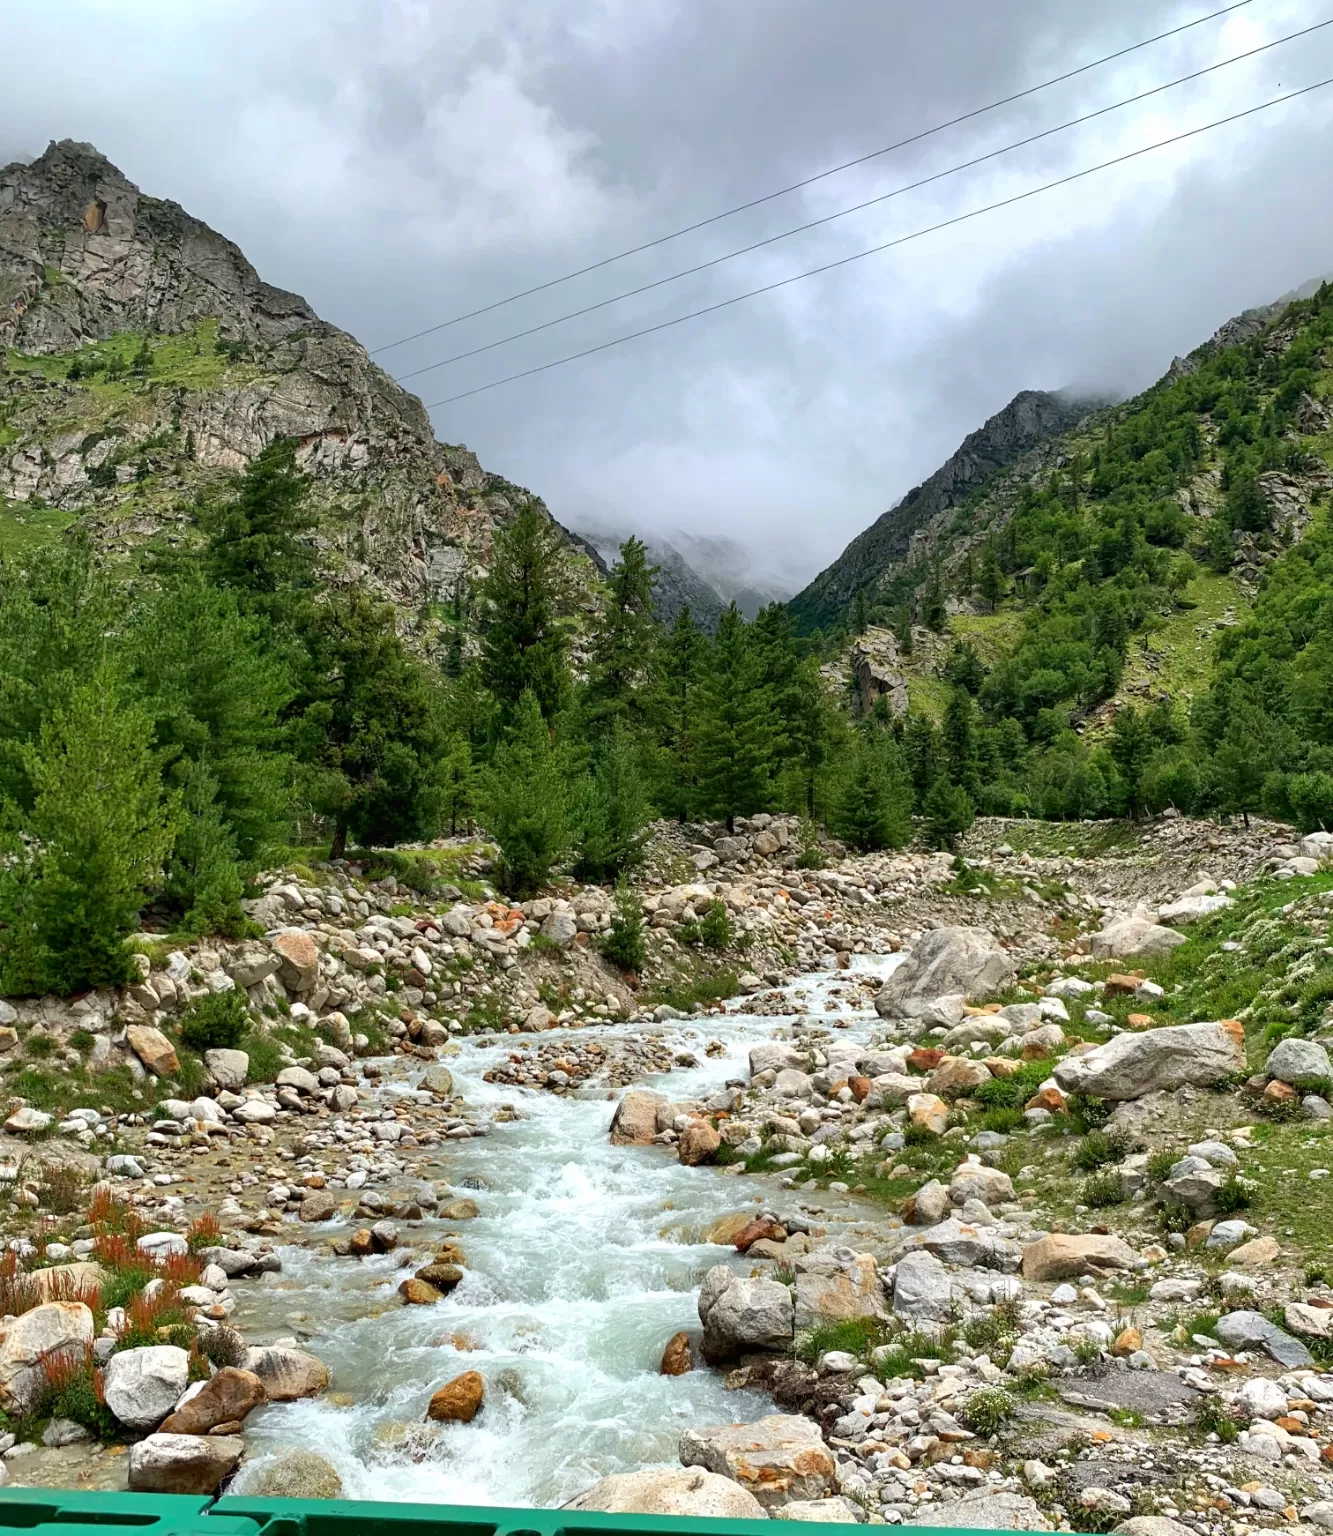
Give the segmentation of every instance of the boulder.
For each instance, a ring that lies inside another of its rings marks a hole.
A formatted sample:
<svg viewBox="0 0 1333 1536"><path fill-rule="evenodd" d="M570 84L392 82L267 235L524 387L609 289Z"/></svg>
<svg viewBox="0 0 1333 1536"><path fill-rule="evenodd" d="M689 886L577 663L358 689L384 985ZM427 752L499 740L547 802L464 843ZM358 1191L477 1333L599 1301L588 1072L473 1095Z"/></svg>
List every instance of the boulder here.
<svg viewBox="0 0 1333 1536"><path fill-rule="evenodd" d="M616 1107L610 1127L610 1140L613 1145L650 1145L657 1133L656 1122L658 1109L668 1101L662 1094L643 1089L631 1089L623 1095Z"/></svg>
<svg viewBox="0 0 1333 1536"><path fill-rule="evenodd" d="M341 1476L331 1462L317 1453L297 1450L279 1452L275 1457L245 1474L245 1495L253 1497L304 1499L340 1499L344 1492Z"/></svg>
<svg viewBox="0 0 1333 1536"><path fill-rule="evenodd" d="M1090 947L1094 959L1099 961L1157 956L1166 954L1185 941L1186 936L1171 928L1141 918L1127 917L1115 921L1090 936Z"/></svg>
<svg viewBox="0 0 1333 1536"><path fill-rule="evenodd" d="M10 1114L4 1123L4 1129L12 1134L27 1135L43 1133L53 1124L53 1115L29 1106L22 1106Z"/></svg>
<svg viewBox="0 0 1333 1536"><path fill-rule="evenodd" d="M560 948L567 948L573 943L578 931L576 917L572 912L554 911L543 922L540 930L542 937L552 944Z"/></svg>
<svg viewBox="0 0 1333 1536"><path fill-rule="evenodd" d="M91 1261L77 1261L68 1264L56 1265L34 1271L28 1277L35 1286L41 1301L64 1300L76 1300L102 1286L106 1279L106 1273L98 1263Z"/></svg>
<svg viewBox="0 0 1333 1536"><path fill-rule="evenodd" d="M785 1068L804 1069L809 1054L792 1045L780 1042L762 1042L751 1047L749 1053L749 1065L751 1078L765 1071L779 1072Z"/></svg>
<svg viewBox="0 0 1333 1536"><path fill-rule="evenodd" d="M684 1469L652 1469L612 1475L602 1479L561 1507L573 1511L640 1514L697 1518L740 1519L765 1519L766 1511L753 1495L731 1478L695 1467Z"/></svg>
<svg viewBox="0 0 1333 1536"><path fill-rule="evenodd" d="M270 941L272 949L277 958L277 978L288 991L302 993L312 990L318 978L318 948L312 935L304 930L292 929L277 933Z"/></svg>
<svg viewBox="0 0 1333 1536"><path fill-rule="evenodd" d="M454 1083L452 1074L449 1069L442 1064L436 1063L427 1068L418 1086L441 1098L447 1099L454 1096Z"/></svg>
<svg viewBox="0 0 1333 1536"><path fill-rule="evenodd" d="M480 1215L480 1209L476 1201L468 1197L460 1197L441 1206L437 1212L438 1218L445 1221L458 1221L475 1219Z"/></svg>
<svg viewBox="0 0 1333 1536"><path fill-rule="evenodd" d="M934 1226L948 1216L951 1202L949 1191L936 1180L931 1179L903 1204L902 1219L908 1225L925 1227Z"/></svg>
<svg viewBox="0 0 1333 1536"><path fill-rule="evenodd" d="M679 1136L677 1146L680 1163L687 1166L699 1166L711 1161L721 1145L721 1136L718 1130L706 1121L697 1119L689 1122Z"/></svg>
<svg viewBox="0 0 1333 1536"><path fill-rule="evenodd" d="M172 1043L161 1031L147 1026L131 1025L126 1032L126 1040L130 1048L149 1073L158 1077L167 1077L179 1071L179 1061Z"/></svg>
<svg viewBox="0 0 1333 1536"><path fill-rule="evenodd" d="M1186 1085L1209 1086L1245 1067L1244 1030L1233 1020L1180 1025L1122 1034L1084 1053L1068 1056L1055 1066L1053 1075L1061 1090L1112 1100L1134 1099L1157 1090L1174 1090Z"/></svg>
<svg viewBox="0 0 1333 1536"><path fill-rule="evenodd" d="M189 1383L189 1356L186 1350L170 1345L157 1345L122 1351L112 1355L104 1370L104 1393L106 1405L121 1423L134 1430L155 1429L172 1411Z"/></svg>
<svg viewBox="0 0 1333 1536"><path fill-rule="evenodd" d="M1014 1492L1003 1491L974 1494L954 1502L923 1505L912 1511L912 1524L916 1526L947 1527L958 1529L980 1529L992 1531L1050 1531L1053 1527L1032 1497Z"/></svg>
<svg viewBox="0 0 1333 1536"><path fill-rule="evenodd" d="M1280 1248L1276 1239L1267 1234L1247 1242L1232 1250L1228 1257L1227 1261L1230 1266L1249 1270L1262 1269L1274 1263L1280 1257Z"/></svg>
<svg viewBox="0 0 1333 1536"><path fill-rule="evenodd" d="M220 1425L243 1422L249 1413L266 1401L265 1387L259 1377L252 1372L232 1367L223 1367L192 1397L168 1416L161 1425L161 1433L203 1435Z"/></svg>
<svg viewBox="0 0 1333 1536"><path fill-rule="evenodd" d="M485 1391L483 1378L479 1372L469 1370L453 1378L434 1393L427 1408L427 1419L438 1422L472 1422L483 1406Z"/></svg>
<svg viewBox="0 0 1333 1536"><path fill-rule="evenodd" d="M1133 1269L1141 1263L1140 1256L1120 1238L1112 1235L1086 1234L1082 1235L1052 1234L1022 1249L1022 1275L1029 1281L1057 1281L1090 1273L1096 1274Z"/></svg>
<svg viewBox="0 0 1333 1536"><path fill-rule="evenodd" d="M464 1270L455 1263L438 1260L417 1270L414 1279L424 1283L438 1293L446 1293L453 1290L464 1278ZM436 1300L438 1296L429 1299Z"/></svg>
<svg viewBox="0 0 1333 1536"><path fill-rule="evenodd" d="M275 1345L248 1349L244 1368L260 1378L269 1401L284 1402L317 1395L325 1390L329 1383L329 1370L321 1361L305 1352L294 1348Z"/></svg>
<svg viewBox="0 0 1333 1536"><path fill-rule="evenodd" d="M1285 1306L1284 1319L1287 1329L1294 1333L1325 1340L1333 1339L1333 1310L1297 1302L1290 1302Z"/></svg>
<svg viewBox="0 0 1333 1536"><path fill-rule="evenodd" d="M860 1523L864 1518L863 1512L847 1497L836 1495L829 1498L806 1501L790 1501L774 1510L772 1519L809 1523Z"/></svg>
<svg viewBox="0 0 1333 1536"><path fill-rule="evenodd" d="M822 1248L795 1259L794 1329L799 1333L825 1322L857 1318L881 1318L885 1315L884 1296L874 1257L869 1254L855 1254L849 1247Z"/></svg>
<svg viewBox="0 0 1333 1536"><path fill-rule="evenodd" d="M398 1292L403 1297L405 1305L433 1305L443 1299L443 1293L433 1285L417 1276L413 1276L402 1281L398 1287Z"/></svg>
<svg viewBox="0 0 1333 1536"><path fill-rule="evenodd" d="M964 1095L991 1079L992 1074L983 1063L973 1058L957 1056L946 1056L929 1076L926 1083L927 1092L943 1098Z"/></svg>
<svg viewBox="0 0 1333 1536"><path fill-rule="evenodd" d="M717 1425L688 1430L680 1437L679 1456L684 1467L698 1466L738 1482L769 1511L791 1500L818 1500L832 1487L836 1465L817 1424L806 1418L792 1415L771 1415L748 1424Z"/></svg>
<svg viewBox="0 0 1333 1536"><path fill-rule="evenodd" d="M948 1321L952 1315L951 1280L945 1266L932 1254L923 1250L905 1253L895 1266L892 1303L893 1313L913 1320Z"/></svg>
<svg viewBox="0 0 1333 1536"><path fill-rule="evenodd" d="M703 1352L709 1363L730 1359L751 1350L785 1351L791 1347L794 1334L794 1305L790 1289L772 1280L743 1278L725 1266L715 1266L706 1273L698 1297L698 1314L704 1329Z"/></svg>
<svg viewBox="0 0 1333 1536"><path fill-rule="evenodd" d="M678 1376L689 1373L693 1368L693 1358L690 1337L686 1331L682 1330L674 1334L665 1347L659 1366L659 1375Z"/></svg>
<svg viewBox="0 0 1333 1536"><path fill-rule="evenodd" d="M1010 1177L1002 1171L976 1161L968 1161L956 1168L949 1187L949 1197L954 1205L964 1205L968 1199L978 1199L989 1207L1015 1199L1015 1194Z"/></svg>
<svg viewBox="0 0 1333 1536"><path fill-rule="evenodd" d="M1222 893L1184 894L1173 902L1160 907L1157 914L1161 923L1166 925L1194 922L1233 905L1233 899Z"/></svg>
<svg viewBox="0 0 1333 1536"><path fill-rule="evenodd" d="M947 1104L935 1094L918 1092L910 1096L905 1103L912 1124L923 1127L937 1135L943 1135L948 1126L950 1110Z"/></svg>
<svg viewBox="0 0 1333 1536"><path fill-rule="evenodd" d="M903 1245L904 1252L923 1250L932 1254L947 1265L965 1268L985 1268L1011 1272L1019 1268L1023 1252L1016 1243L997 1234L993 1227L949 1217L933 1226L914 1231Z"/></svg>
<svg viewBox="0 0 1333 1536"><path fill-rule="evenodd" d="M1231 1349L1261 1348L1276 1362L1288 1369L1312 1366L1314 1360L1306 1346L1258 1312L1244 1309L1222 1315L1215 1327L1216 1336Z"/></svg>
<svg viewBox="0 0 1333 1536"><path fill-rule="evenodd" d="M276 1079L277 1088L289 1087L304 1095L314 1094L319 1090L320 1084L317 1077L305 1068L297 1066L288 1066L279 1072Z"/></svg>
<svg viewBox="0 0 1333 1536"><path fill-rule="evenodd" d="M224 1480L235 1470L244 1452L244 1441L237 1436L191 1435L159 1432L151 1435L129 1448L128 1487L131 1492L207 1495L215 1494Z"/></svg>
<svg viewBox="0 0 1333 1536"><path fill-rule="evenodd" d="M41 1365L42 1357L66 1352L79 1359L92 1345L95 1333L93 1314L82 1302L52 1301L38 1306L0 1325L0 1407L14 1417L22 1417L32 1410L45 1388L46 1378Z"/></svg>
<svg viewBox="0 0 1333 1536"><path fill-rule="evenodd" d="M906 959L894 972L874 1000L876 1010L882 1018L912 1018L920 1016L931 1002L942 997L959 995L970 1000L980 1000L1011 985L1016 974L1014 961L987 930L967 927L943 927L925 933Z"/></svg>
<svg viewBox="0 0 1333 1536"><path fill-rule="evenodd" d="M1292 1036L1280 1040L1269 1056L1264 1070L1267 1077L1295 1085L1307 1082L1323 1082L1333 1078L1333 1065L1324 1046L1316 1041Z"/></svg>
<svg viewBox="0 0 1333 1536"><path fill-rule="evenodd" d="M315 1223L331 1220L338 1214L339 1206L334 1194L326 1190L310 1190L303 1196L299 1209L299 1218L302 1222Z"/></svg>

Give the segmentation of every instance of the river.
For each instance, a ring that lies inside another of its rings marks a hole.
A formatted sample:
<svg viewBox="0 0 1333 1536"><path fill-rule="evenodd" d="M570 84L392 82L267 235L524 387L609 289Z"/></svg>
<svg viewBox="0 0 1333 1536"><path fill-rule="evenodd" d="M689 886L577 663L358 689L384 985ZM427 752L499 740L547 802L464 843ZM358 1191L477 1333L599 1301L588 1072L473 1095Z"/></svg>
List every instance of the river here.
<svg viewBox="0 0 1333 1536"><path fill-rule="evenodd" d="M677 1437L689 1425L745 1420L771 1410L766 1397L723 1389L721 1374L702 1367L678 1378L657 1374L662 1349L675 1330L698 1330L697 1288L708 1267L729 1262L748 1274L751 1263L699 1237L719 1216L748 1206L810 1207L826 1213L832 1231L865 1213L854 1200L782 1189L774 1181L681 1167L670 1148L611 1146L607 1132L615 1104L604 1086L578 1098L485 1083L484 1073L513 1047L509 1041L465 1042L448 1064L469 1106L514 1104L527 1118L495 1124L491 1136L440 1147L419 1173L472 1194L482 1209L474 1221L402 1229L418 1252L454 1230L467 1255L466 1279L443 1301L430 1307L400 1305L397 1255L345 1260L295 1245L282 1248L283 1273L238 1286L237 1324L253 1344L293 1335L331 1367L334 1390L325 1397L269 1406L247 1421L248 1455L236 1492L280 1449L314 1449L337 1466L348 1498L554 1507L607 1474L675 1462ZM748 1048L793 1020L735 1014L669 1026L680 1047L693 1051L701 1065L647 1081L676 1099L702 1097L748 1074ZM486 1378L486 1405L472 1424L425 1425L424 1409L435 1387L470 1368ZM830 989L848 980L846 972L804 976L792 987L793 1004L861 1039L869 1035L874 1014L823 1011ZM388 1059L380 1093L403 1093L420 1077L420 1064ZM857 969L885 974L898 957L857 957ZM709 1039L723 1042L726 1053L707 1058L701 1048ZM644 1026L597 1028L600 1041Z"/></svg>

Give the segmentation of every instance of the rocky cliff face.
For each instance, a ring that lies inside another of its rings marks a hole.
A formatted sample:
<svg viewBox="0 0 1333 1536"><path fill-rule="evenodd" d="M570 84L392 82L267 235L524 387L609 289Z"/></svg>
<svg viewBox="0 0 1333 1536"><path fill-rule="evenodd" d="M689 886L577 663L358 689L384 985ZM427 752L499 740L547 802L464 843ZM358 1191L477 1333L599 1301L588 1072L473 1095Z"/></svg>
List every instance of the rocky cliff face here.
<svg viewBox="0 0 1333 1536"><path fill-rule="evenodd" d="M527 492L485 472L467 449L438 443L423 405L375 365L355 338L321 320L302 298L264 283L237 247L175 204L146 196L90 145L61 141L31 164L0 168L0 416L0 518L9 547L78 516L110 547L127 550L155 535L189 539L189 501L212 490L276 437L296 437L299 461L314 479L322 559L331 582L360 582L409 607L451 599L463 580L484 570L494 527ZM591 579L592 565L571 546L571 560Z"/></svg>
<svg viewBox="0 0 1333 1536"><path fill-rule="evenodd" d="M1015 463L1023 454L1074 425L1094 408L1091 403L1060 394L1025 390L968 437L938 471L912 490L851 543L840 557L789 603L800 628L807 631L838 621L860 591L873 588L887 572L907 558L914 536L942 513L959 507L999 471Z"/></svg>

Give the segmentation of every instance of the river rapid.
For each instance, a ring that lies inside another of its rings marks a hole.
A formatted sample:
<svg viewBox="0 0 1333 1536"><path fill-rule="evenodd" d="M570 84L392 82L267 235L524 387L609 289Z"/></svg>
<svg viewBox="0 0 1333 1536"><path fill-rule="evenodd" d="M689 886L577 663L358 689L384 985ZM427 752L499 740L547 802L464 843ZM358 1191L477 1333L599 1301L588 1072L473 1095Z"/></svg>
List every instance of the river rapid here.
<svg viewBox="0 0 1333 1536"><path fill-rule="evenodd" d="M657 1374L663 1346L677 1329L697 1331L697 1288L708 1267L726 1262L747 1273L753 1266L730 1249L700 1240L717 1217L750 1206L810 1211L834 1234L867 1213L851 1197L782 1189L774 1181L680 1166L671 1147L612 1147L607 1133L618 1095L594 1087L579 1098L486 1083L483 1074L513 1047L506 1042L464 1042L448 1066L470 1107L510 1104L526 1118L496 1123L490 1136L434 1149L416 1170L476 1199L482 1214L472 1221L402 1228L402 1239L423 1257L451 1231L467 1253L466 1279L437 1306L402 1306L395 1290L403 1275L396 1253L356 1261L297 1246L282 1248L283 1271L239 1289L236 1321L251 1344L295 1337L331 1367L334 1389L324 1397L268 1406L247 1421L248 1455L236 1491L280 1450L315 1450L336 1466L349 1498L548 1507L558 1505L606 1474L675 1463L678 1435L690 1425L746 1420L772 1410L766 1397L723 1388L721 1374L702 1367L678 1378ZM792 1024L792 1018L735 1014L670 1025L673 1043L697 1057L699 1066L645 1081L677 1100L703 1097L748 1074L748 1048ZM805 976L791 986L793 1010L859 1038L869 1037L875 1015L828 1003L830 991L849 980L843 972ZM425 1407L434 1389L464 1370L479 1370L486 1381L485 1407L472 1424L425 1424ZM382 1094L411 1092L421 1068L396 1057L385 1062ZM887 974L897 957L857 957L856 970ZM615 1026L595 1031L602 1042L645 1026ZM704 1056L707 1041L722 1041L724 1054Z"/></svg>

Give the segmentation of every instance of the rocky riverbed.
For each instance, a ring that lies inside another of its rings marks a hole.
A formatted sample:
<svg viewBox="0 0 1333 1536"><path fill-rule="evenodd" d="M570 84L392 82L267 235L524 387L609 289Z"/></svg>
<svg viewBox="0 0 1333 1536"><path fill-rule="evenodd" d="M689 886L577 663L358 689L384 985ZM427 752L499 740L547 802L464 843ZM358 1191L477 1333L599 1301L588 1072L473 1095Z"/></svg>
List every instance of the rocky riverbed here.
<svg viewBox="0 0 1333 1536"><path fill-rule="evenodd" d="M0 1353L0 1403L12 1423L3 1466L13 1483L419 1498L872 1521L1104 1529L1151 1516L1230 1536L1256 1525L1333 1524L1325 1477L1333 1311L1314 1211L1325 1191L1328 1060L1316 1030L1267 1046L1240 1021L1189 1017L1188 996L1146 975L1199 924L1245 916L1215 955L1283 957L1252 984L1256 1004L1322 972L1324 846L1286 846L1274 828L1231 836L1165 821L1109 853L1015 851L1022 828L982 826L966 865L905 853L799 872L771 824L716 839L705 888L677 884L681 833L665 831L655 853L649 976L680 976L690 923L720 899L746 936L744 996L698 1011L644 1002L597 954L605 894L576 890L516 909L494 899L418 900L351 867L274 880L254 912L266 939L146 955L141 984L111 997L14 1003L9 1050L70 1079L61 1111L12 1100L0 1157L10 1241ZM233 989L271 1022L251 1049L211 1047L191 1069L187 1023L197 999ZM69 1104L100 1069L109 1102ZM1294 1208L1269 1188L1301 1181ZM277 1054L269 1082L252 1064Z"/></svg>

